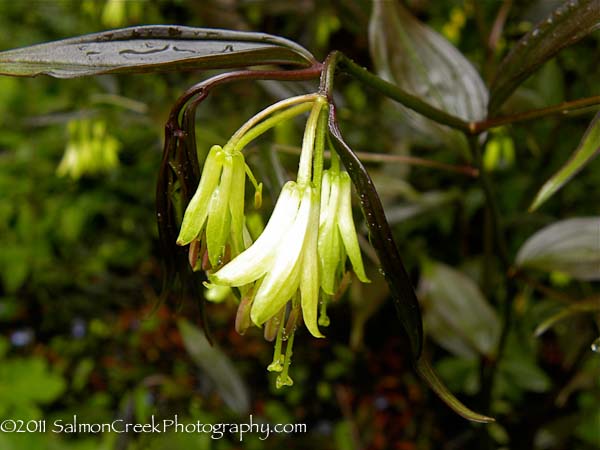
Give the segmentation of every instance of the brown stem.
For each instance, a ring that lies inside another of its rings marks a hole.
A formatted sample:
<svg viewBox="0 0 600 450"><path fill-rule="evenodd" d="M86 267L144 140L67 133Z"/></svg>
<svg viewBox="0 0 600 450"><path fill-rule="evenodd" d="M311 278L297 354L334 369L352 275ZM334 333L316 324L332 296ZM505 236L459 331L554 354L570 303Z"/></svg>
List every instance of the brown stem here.
<svg viewBox="0 0 600 450"><path fill-rule="evenodd" d="M539 109L532 110L507 116L494 118L478 122L473 122L469 123L469 132L472 134L478 134L491 128L513 123L526 121L542 117L558 114L567 114L571 111L596 105L600 105L600 96L594 96L572 101L562 102L562 103Z"/></svg>

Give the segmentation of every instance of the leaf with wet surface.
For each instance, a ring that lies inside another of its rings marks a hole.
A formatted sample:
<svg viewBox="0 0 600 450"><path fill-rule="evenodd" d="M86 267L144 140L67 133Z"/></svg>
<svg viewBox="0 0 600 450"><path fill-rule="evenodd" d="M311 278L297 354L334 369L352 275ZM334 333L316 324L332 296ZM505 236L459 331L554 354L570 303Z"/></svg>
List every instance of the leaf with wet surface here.
<svg viewBox="0 0 600 450"><path fill-rule="evenodd" d="M560 6L547 18L537 25L522 38L502 62L498 68L496 76L491 85L488 111L492 116L496 114L504 102L518 86L543 64L564 48L576 43L589 34L600 28L600 0L571 0L565 2Z"/></svg>
<svg viewBox="0 0 600 450"><path fill-rule="evenodd" d="M286 64L307 67L314 63L314 57L300 45L283 38L266 34L226 30L174 26L152 25L119 29L92 34L0 52L0 75L33 76L44 74L59 78L70 78L111 73L134 73L173 70L212 69L240 67L267 64Z"/></svg>

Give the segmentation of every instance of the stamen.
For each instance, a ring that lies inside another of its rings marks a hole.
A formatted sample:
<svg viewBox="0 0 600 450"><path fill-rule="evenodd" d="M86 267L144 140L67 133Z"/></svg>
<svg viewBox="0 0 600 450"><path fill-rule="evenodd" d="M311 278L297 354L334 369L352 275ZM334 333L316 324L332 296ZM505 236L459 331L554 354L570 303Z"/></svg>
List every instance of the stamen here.
<svg viewBox="0 0 600 450"><path fill-rule="evenodd" d="M271 372L281 372L283 369L284 357L281 353L282 344L283 338L283 331L284 327L283 324L285 313L286 306L284 306L281 311L279 319L279 329L277 335L273 359L272 363L266 369Z"/></svg>
<svg viewBox="0 0 600 450"><path fill-rule="evenodd" d="M329 302L331 296L327 294L323 293L321 298L319 314L318 323L321 326L325 327L329 326L330 322L330 320L328 316L327 315L327 305Z"/></svg>

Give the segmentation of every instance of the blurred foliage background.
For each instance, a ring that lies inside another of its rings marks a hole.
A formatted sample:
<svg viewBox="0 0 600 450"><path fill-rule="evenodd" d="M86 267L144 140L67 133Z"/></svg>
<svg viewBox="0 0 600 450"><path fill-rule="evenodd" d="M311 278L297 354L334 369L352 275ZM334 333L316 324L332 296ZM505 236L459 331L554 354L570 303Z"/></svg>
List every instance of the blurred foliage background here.
<svg viewBox="0 0 600 450"><path fill-rule="evenodd" d="M0 449L260 449L264 448L373 449L442 449L475 448L483 429L453 414L421 383L411 369L404 341L382 277L370 262L372 285L352 284L344 299L331 309L327 340L314 340L303 331L296 344L293 364L294 388L278 391L266 369L273 348L256 329L242 338L233 331L234 302L207 305L215 342L211 349L198 331L198 299L185 297L152 310L160 288L161 269L154 218L154 187L161 156L163 127L171 104L185 88L210 74L193 72L110 76L68 80L0 78L0 418L67 420L76 413L82 421L101 423L120 418L143 423L152 415L207 423L257 421L308 424L307 434L274 435L262 442L257 434L212 440L209 435L177 434L70 435L0 433ZM428 355L448 386L476 410L480 397L480 369L492 355L501 321L504 275L490 250L484 198L477 180L461 174L389 162L368 164L385 204L400 250L423 300L426 328L432 340ZM491 407L499 422L487 427L496 448L600 449L600 355L590 352L590 344L600 332L592 314L575 314L536 338L533 331L553 313L579 299L597 299L597 283L577 281L567 273L537 271L519 281L506 353L498 368ZM368 33L372 3L366 0L249 1L245 0L101 1L0 1L0 50L113 28L143 24L172 24L260 31L284 36L302 44L322 60L331 49L339 49L358 62L372 69ZM493 178L513 258L528 236L559 219L598 214L600 175L596 161L534 214L526 211L539 186L562 165L578 143L593 115L588 111L567 118L551 117L488 132L484 161ZM559 3L551 0L512 3L503 33L490 45L489 34L499 11L507 2L407 0L411 12L463 51L488 83L500 60L524 33ZM395 105L345 76L336 83L342 128L356 150L429 158L448 163L465 163L455 150L422 134L411 133ZM517 91L506 106L508 113L599 94L600 39L597 33L547 63ZM316 83L242 82L217 91L198 109L198 148L223 143L249 116L282 97L315 90ZM298 158L280 150L299 147L301 122L280 127L251 150L249 160L266 183L266 199L277 194L278 182L268 177L273 163L282 175L293 170Z"/></svg>

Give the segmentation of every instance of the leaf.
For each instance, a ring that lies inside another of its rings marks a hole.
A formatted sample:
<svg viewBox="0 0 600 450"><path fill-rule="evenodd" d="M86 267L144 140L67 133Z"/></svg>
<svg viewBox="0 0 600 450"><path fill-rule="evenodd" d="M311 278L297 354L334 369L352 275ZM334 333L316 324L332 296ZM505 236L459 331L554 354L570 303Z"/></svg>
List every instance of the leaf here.
<svg viewBox="0 0 600 450"><path fill-rule="evenodd" d="M563 272L579 280L592 281L600 280L600 217L583 217L559 221L542 229L529 238L520 249L516 258L516 263L518 267L538 269L549 272L554 271Z"/></svg>
<svg viewBox="0 0 600 450"><path fill-rule="evenodd" d="M182 337L184 345L186 349L196 364L208 375L226 404L234 411L239 414L246 414L249 410L250 405L249 392L243 380L229 358L217 347L210 344L202 331L184 319L178 321L178 327Z"/></svg>
<svg viewBox="0 0 600 450"><path fill-rule="evenodd" d="M347 145L342 136L337 123L335 112L335 106L331 103L329 111L329 129L331 142L348 172L360 198L361 207L365 216L371 242L381 263L381 270L387 282L401 324L409 339L411 347L411 355L414 361L418 361L422 353L423 335L422 322L419 304L411 281L407 273L395 243L378 194L366 169L353 150Z"/></svg>
<svg viewBox="0 0 600 450"><path fill-rule="evenodd" d="M424 265L419 292L423 292L422 299L426 329L433 339L442 347L458 356L466 358L475 358L479 354L491 357L495 351L500 334L500 322L494 310L487 302L477 285L468 277L462 273L450 267L438 262L428 262Z"/></svg>
<svg viewBox="0 0 600 450"><path fill-rule="evenodd" d="M487 423L494 422L496 419L474 412L461 403L446 387L438 377L428 362L422 357L417 363L416 368L419 374L427 383L430 387L450 408L463 417L469 420L482 423Z"/></svg>
<svg viewBox="0 0 600 450"><path fill-rule="evenodd" d="M309 66L315 58L306 50L297 44L283 38L266 34L214 29L159 25L152 25L106 31L7 51L0 53L0 75L33 76L44 74L60 78L69 78L111 73L133 73L168 70L213 69L268 64L288 64Z"/></svg>
<svg viewBox="0 0 600 450"><path fill-rule="evenodd" d="M485 118L488 95L487 90L477 71L463 55L443 37L417 20L397 1L375 1L370 21L369 36L371 53L376 71L381 77L420 98L427 98L429 103L448 113L466 120L480 120ZM444 142L449 140L462 146L467 144L461 133L440 125L404 107L398 106L415 129L431 137L432 133Z"/></svg>
<svg viewBox="0 0 600 450"><path fill-rule="evenodd" d="M534 334L538 337L558 322L566 318L579 314L596 312L600 311L600 296L594 296L594 297L575 303L564 308L549 317L536 327Z"/></svg>
<svg viewBox="0 0 600 450"><path fill-rule="evenodd" d="M595 158L600 151L600 112L598 112L591 123L581 140L578 147L566 163L562 167L559 171L554 174L541 188L538 192L529 210L534 211L544 202L548 199L590 162Z"/></svg>
<svg viewBox="0 0 600 450"><path fill-rule="evenodd" d="M573 0L564 3L559 7L546 19L537 25L520 40L499 66L496 76L492 83L490 92L489 113L493 116L504 102L518 86L544 63L564 48L574 44L592 32L600 28L600 0Z"/></svg>

